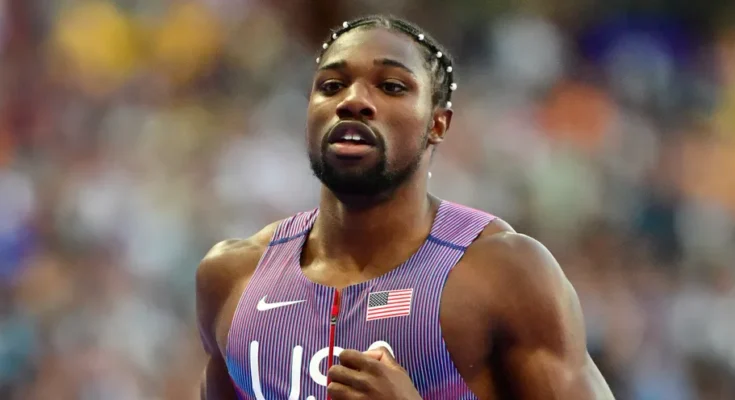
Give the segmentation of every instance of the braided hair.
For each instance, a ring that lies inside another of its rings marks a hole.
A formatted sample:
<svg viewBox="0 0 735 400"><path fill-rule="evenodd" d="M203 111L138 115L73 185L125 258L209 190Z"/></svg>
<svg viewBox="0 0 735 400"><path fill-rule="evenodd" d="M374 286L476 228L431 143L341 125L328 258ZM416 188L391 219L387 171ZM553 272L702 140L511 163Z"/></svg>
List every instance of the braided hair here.
<svg viewBox="0 0 735 400"><path fill-rule="evenodd" d="M447 50L428 34L411 22L392 16L372 15L345 22L340 26L331 30L330 36L324 41L316 59L317 65L321 60L322 56L333 42L342 35L352 30L379 27L402 33L412 38L418 45L424 56L424 63L432 78L432 106L442 105L450 109L452 105L451 100L452 92L456 90L457 86L453 69L454 60Z"/></svg>

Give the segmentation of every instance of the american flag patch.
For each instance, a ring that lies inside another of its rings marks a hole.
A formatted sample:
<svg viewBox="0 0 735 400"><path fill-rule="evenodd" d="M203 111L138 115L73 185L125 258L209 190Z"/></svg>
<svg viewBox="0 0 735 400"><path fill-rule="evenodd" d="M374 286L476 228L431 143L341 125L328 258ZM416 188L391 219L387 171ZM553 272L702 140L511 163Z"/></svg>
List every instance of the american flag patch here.
<svg viewBox="0 0 735 400"><path fill-rule="evenodd" d="M368 297L368 303L366 319L368 321L395 317L406 316L410 314L412 299L413 289L404 289L400 290L395 290L370 293Z"/></svg>

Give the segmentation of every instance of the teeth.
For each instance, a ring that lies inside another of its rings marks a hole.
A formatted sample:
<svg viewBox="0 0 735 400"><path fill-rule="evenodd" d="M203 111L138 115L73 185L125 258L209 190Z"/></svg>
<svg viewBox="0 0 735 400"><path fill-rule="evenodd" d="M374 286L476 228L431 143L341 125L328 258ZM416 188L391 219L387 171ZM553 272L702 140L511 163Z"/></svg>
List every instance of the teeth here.
<svg viewBox="0 0 735 400"><path fill-rule="evenodd" d="M343 137L344 140L353 141L360 141L362 140L359 135L353 134L348 134Z"/></svg>

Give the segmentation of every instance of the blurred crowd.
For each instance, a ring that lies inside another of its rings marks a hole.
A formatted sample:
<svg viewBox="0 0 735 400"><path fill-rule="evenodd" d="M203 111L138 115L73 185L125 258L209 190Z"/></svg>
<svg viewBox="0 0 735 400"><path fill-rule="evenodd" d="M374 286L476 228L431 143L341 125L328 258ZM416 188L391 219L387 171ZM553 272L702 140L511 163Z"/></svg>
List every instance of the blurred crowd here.
<svg viewBox="0 0 735 400"><path fill-rule="evenodd" d="M593 0L496 2L419 0L301 1L217 0L6 0L0 3L0 399L195 399L204 361L194 315L194 273L201 257L219 239L249 236L265 224L317 205L319 185L307 166L303 137L307 97L317 49L330 28L364 13L395 13L423 25L456 54L458 78L453 126L435 158L431 188L433 194L496 214L546 244L557 257L580 296L586 319L589 349L619 399L645 400L734 399L735 395L735 152L735 21L725 2L599 2Z"/></svg>

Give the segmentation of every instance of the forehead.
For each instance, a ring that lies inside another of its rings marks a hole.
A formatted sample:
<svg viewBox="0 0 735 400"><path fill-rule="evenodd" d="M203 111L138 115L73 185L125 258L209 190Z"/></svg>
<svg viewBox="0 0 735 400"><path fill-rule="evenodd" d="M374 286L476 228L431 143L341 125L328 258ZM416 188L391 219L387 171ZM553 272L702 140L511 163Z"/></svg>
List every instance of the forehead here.
<svg viewBox="0 0 735 400"><path fill-rule="evenodd" d="M372 63L377 59L388 59L397 61L407 66L417 74L425 74L423 55L416 42L405 34L383 28L371 27L369 28L357 28L342 35L330 45L320 61L322 65L338 62L345 62L349 65L353 63Z"/></svg>

